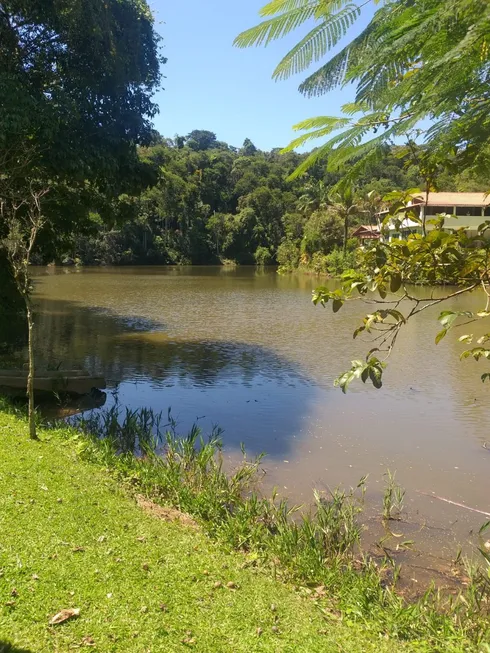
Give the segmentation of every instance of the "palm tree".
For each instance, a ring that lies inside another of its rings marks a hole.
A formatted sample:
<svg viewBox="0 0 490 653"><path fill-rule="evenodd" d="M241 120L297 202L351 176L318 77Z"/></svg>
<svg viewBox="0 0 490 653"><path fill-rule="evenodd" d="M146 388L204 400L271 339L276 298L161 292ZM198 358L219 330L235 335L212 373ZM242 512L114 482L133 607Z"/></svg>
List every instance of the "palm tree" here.
<svg viewBox="0 0 490 653"><path fill-rule="evenodd" d="M329 200L330 198L329 210L343 221L344 228L343 243L343 255L345 259L347 252L347 243L349 232L349 228L353 218L360 215L363 211L361 203L356 202L352 186L345 186L340 190L331 194Z"/></svg>
<svg viewBox="0 0 490 653"><path fill-rule="evenodd" d="M328 197L328 189L323 181L316 182L310 182L305 185L303 194L298 198L297 207L300 212L309 214L317 210L326 208L329 202Z"/></svg>

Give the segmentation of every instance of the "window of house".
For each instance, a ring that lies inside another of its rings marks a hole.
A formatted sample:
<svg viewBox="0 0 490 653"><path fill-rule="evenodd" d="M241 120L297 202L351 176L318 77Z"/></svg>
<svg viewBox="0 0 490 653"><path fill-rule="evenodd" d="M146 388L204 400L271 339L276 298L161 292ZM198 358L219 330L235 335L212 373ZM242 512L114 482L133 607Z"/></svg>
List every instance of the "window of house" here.
<svg viewBox="0 0 490 653"><path fill-rule="evenodd" d="M454 212L454 207L452 206L428 206L427 209L427 215L431 215L446 214L452 215Z"/></svg>
<svg viewBox="0 0 490 653"><path fill-rule="evenodd" d="M468 216L481 216L482 212L482 207L473 207L470 206L466 207L457 207L456 210L456 215L465 217Z"/></svg>
<svg viewBox="0 0 490 653"><path fill-rule="evenodd" d="M485 210L484 213L485 217L490 217L490 205L486 207L485 206Z"/></svg>

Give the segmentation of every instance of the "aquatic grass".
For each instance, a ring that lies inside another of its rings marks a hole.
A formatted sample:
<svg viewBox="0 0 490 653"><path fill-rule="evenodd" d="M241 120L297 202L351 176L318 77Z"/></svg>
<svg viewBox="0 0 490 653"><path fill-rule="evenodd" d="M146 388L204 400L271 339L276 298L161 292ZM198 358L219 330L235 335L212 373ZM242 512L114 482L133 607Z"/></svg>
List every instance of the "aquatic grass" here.
<svg viewBox="0 0 490 653"><path fill-rule="evenodd" d="M132 453L150 451L154 451L164 436L162 428L162 413L156 413L150 408L131 409L126 407L123 412L117 400L111 408L101 411L92 411L87 415L76 416L71 423L79 430L85 433L98 434L106 440L114 444L120 453Z"/></svg>
<svg viewBox="0 0 490 653"><path fill-rule="evenodd" d="M196 519L204 532L219 542L227 550L240 550L243 555L243 568L252 567L258 572L295 585L299 594L312 600L332 628L341 622L356 628L380 641L393 643L386 650L393 651L404 650L454 652L481 651L480 645L488 636L487 603L473 600L470 593L475 585L459 597L449 600L431 589L420 600L410 603L397 594L389 561L377 563L360 550L361 524L366 479L362 479L358 487L348 491L337 489L327 494L316 494L310 510L290 505L275 494L269 498L260 495L260 457L248 459L244 451L242 460L231 473L224 469L220 430L215 428L207 438L196 425L186 436L179 436L175 422L147 411L140 418L131 412L119 411L115 425L115 413L112 408L107 415L91 415L78 422L78 430L59 422L43 433L43 437L66 443L67 449L76 451L83 464L93 465L107 473L132 495L144 495L156 503L174 507ZM134 441L135 450L129 449Z"/></svg>
<svg viewBox="0 0 490 653"><path fill-rule="evenodd" d="M361 479L358 487L348 491L337 489L326 495L314 494L314 505L307 512L274 495L270 498L261 496L259 490L261 457L249 460L244 451L241 463L230 474L224 471L220 430L215 428L207 439L195 425L185 437L178 435L175 422L168 416L164 435L162 429L163 419L146 410L140 418L132 412L121 412L119 426L114 424L115 413L113 408L108 416L85 419L77 424L83 433L71 434L82 457L112 471L121 483L161 504L173 506L197 519L205 532L230 549L238 549L246 554L245 564L271 571L275 577L295 584L314 600L328 598L326 612L340 611L346 619L372 629L380 635L402 641L412 642L421 639L430 643L427 651L471 650L458 645L467 637L481 642L485 628L485 605L461 596L449 603L431 588L419 601L408 603L395 591L396 572L390 581L390 560L378 565L360 550L361 522L365 490L365 479ZM390 474L388 482L390 517L402 510L404 493ZM136 453L128 446L135 443ZM136 434L128 433L134 427Z"/></svg>
<svg viewBox="0 0 490 653"><path fill-rule="evenodd" d="M490 521L486 521L479 530L480 544L478 548L483 564L469 558L464 558L462 561L465 571L469 579L468 592L465 598L472 610L481 612L486 611L490 616L490 540L485 541L485 537L490 531Z"/></svg>
<svg viewBox="0 0 490 653"><path fill-rule="evenodd" d="M0 412L0 652L46 653L93 650L104 652L140 653L144 651L214 653L275 653L295 650L310 653L345 650L351 653L392 653L391 643L353 623L329 622L313 600L251 565L242 553L229 552L197 529L155 518L137 506L128 489L102 466L81 459L73 445L81 446L84 436L64 427L40 429L41 442L30 442L25 419ZM80 616L56 627L49 627L49 619L63 608L79 608ZM111 447L100 441L101 459L109 460ZM401 645L398 651L415 651L410 645Z"/></svg>
<svg viewBox="0 0 490 653"><path fill-rule="evenodd" d="M400 520L404 505L405 491L396 481L396 473L392 473L389 469L385 474L386 482L386 486L383 497L383 518L385 521Z"/></svg>

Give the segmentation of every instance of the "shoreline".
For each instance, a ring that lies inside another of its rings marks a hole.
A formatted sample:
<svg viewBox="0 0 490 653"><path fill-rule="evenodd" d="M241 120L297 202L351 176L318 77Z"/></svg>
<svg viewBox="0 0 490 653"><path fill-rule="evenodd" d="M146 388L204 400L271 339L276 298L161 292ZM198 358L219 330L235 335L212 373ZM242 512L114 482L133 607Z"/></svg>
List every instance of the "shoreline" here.
<svg viewBox="0 0 490 653"><path fill-rule="evenodd" d="M10 445L21 447L25 456L44 459L49 454L55 463L58 453L69 462L69 473L76 476L90 473L100 475L106 485L116 488L122 502L134 504L136 495L143 495L147 501L179 510L197 523L206 540L214 541L218 558L233 549L246 567L254 569L260 576L278 582L283 589L295 587L294 593L326 613L340 615L342 624L347 619L358 635L372 632L378 642L381 634L395 645L385 650L468 651L489 636L486 616L467 605L469 589L463 601L453 597L452 614L446 613L448 601L432 593L410 604L396 594L390 575L397 577L396 569L385 563L375 563L358 555L355 535L356 503L339 496L321 515L323 522L317 516L293 526L284 503L276 507L252 494L256 461L248 461L229 479L219 467L219 448L202 448L196 433L193 444L189 438L180 440L167 436L167 456L163 459L154 458L149 448L144 460L128 454L117 454L107 441L102 441L65 426L41 430L41 445L27 441L24 418L1 411L0 416L1 434L6 436ZM337 527L334 538L326 539L328 528ZM353 530L346 540L345 531L346 525ZM365 641L359 650L371 650ZM260 647L234 650L270 650ZM23 474L27 479L33 468L28 468ZM308 648L298 650L317 650L315 643ZM39 455L39 447L46 448L46 453ZM64 473L61 465L56 473ZM279 647L271 650L290 650Z"/></svg>

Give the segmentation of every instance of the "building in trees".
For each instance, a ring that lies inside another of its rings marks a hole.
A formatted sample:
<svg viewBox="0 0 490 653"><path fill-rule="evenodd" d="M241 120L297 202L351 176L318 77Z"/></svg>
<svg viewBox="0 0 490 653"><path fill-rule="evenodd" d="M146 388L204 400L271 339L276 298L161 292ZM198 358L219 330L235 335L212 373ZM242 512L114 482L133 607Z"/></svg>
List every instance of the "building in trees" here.
<svg viewBox="0 0 490 653"><path fill-rule="evenodd" d="M444 215L444 230L453 231L464 229L470 237L476 236L480 225L486 220L490 220L490 197L483 192L431 192L427 195L423 194L415 196L408 204L408 214L405 218L400 214L400 220L393 220L387 227L388 233L387 240L391 240L405 237L412 233L422 233L424 228L429 231L435 228L434 220L439 216Z"/></svg>

